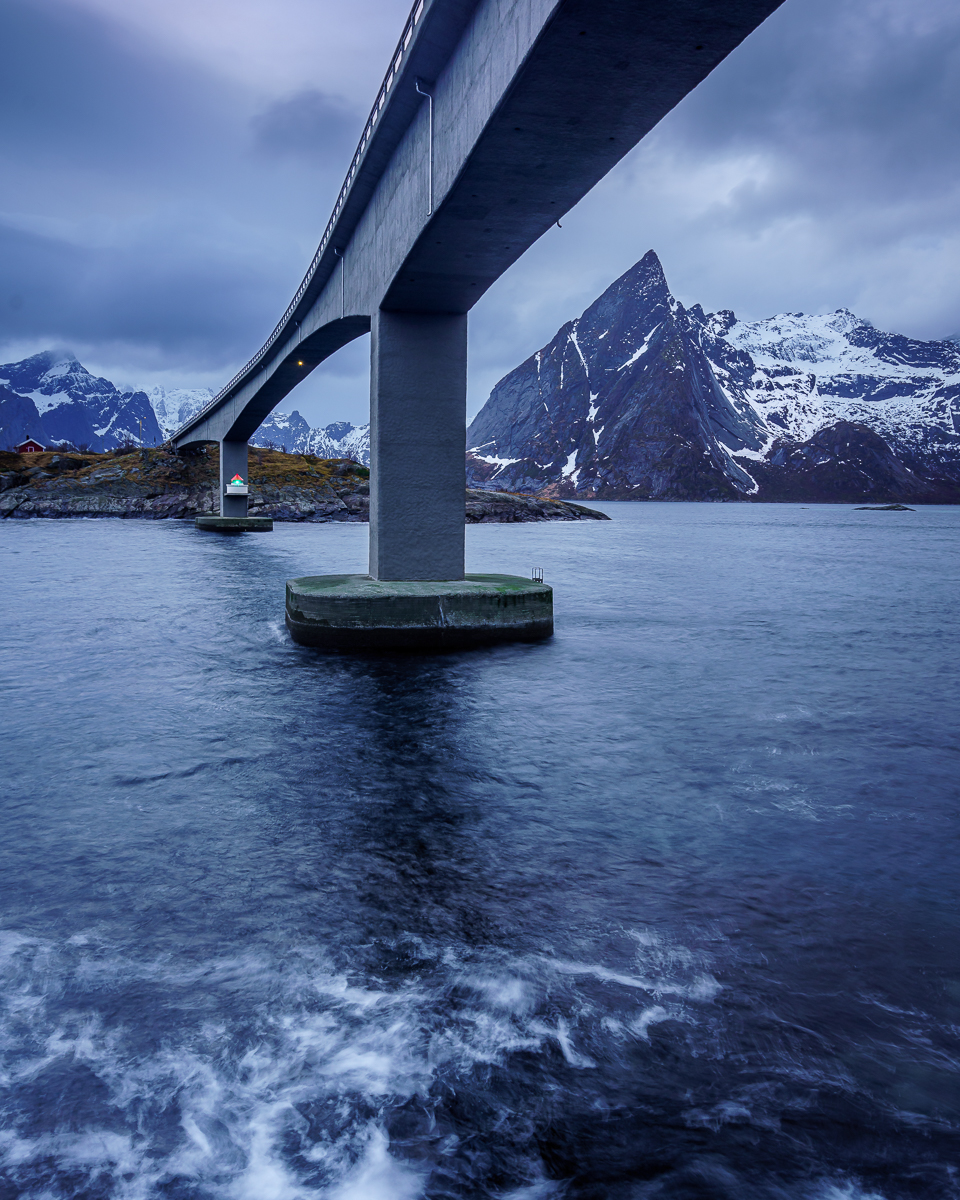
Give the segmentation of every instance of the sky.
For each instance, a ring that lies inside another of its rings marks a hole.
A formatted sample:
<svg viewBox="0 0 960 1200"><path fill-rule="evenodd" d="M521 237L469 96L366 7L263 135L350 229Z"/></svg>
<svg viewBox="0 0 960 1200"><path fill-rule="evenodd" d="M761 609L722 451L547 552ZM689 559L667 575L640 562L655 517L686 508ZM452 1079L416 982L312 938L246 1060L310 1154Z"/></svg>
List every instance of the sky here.
<svg viewBox="0 0 960 1200"><path fill-rule="evenodd" d="M72 350L89 369L127 386L220 387L255 352L284 310L314 252L410 5L404 0L12 0L0 0L0 363L48 348ZM649 249L657 250L676 298L753 320L779 312L852 310L881 328L929 340L960 334L960 6L953 0L789 0L489 290L470 315L469 412L476 413L496 381L546 342ZM369 338L360 339L323 364L281 406L299 410L313 425L368 418Z"/></svg>

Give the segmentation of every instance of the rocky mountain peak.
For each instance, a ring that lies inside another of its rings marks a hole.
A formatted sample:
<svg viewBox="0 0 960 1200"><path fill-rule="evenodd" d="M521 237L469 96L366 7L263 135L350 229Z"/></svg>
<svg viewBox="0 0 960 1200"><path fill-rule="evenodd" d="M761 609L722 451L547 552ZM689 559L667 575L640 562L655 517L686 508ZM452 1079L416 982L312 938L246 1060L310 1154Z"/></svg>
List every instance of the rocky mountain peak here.
<svg viewBox="0 0 960 1200"><path fill-rule="evenodd" d="M927 499L960 492L960 348L953 342L921 342L881 332L846 308L819 315L790 312L757 321L739 321L730 309L708 314L697 304L687 310L671 296L658 256L652 250L604 291L577 319L562 326L552 341L498 383L468 431L469 476L478 485L557 495L605 498L726 499L774 497L790 461L791 497L804 493L796 472L823 481L822 445L788 455L783 447L800 447L842 422L846 443L860 446L831 471L830 498L869 492L865 479L883 472L886 488L923 472L935 481L919 489ZM873 443L878 438L903 467L895 470Z"/></svg>
<svg viewBox="0 0 960 1200"><path fill-rule="evenodd" d="M38 353L18 362L0 365L0 378L15 391L27 392L42 389L44 385L49 386L54 379L70 375L78 370L84 371L76 356L68 351L56 351L52 350Z"/></svg>
<svg viewBox="0 0 960 1200"><path fill-rule="evenodd" d="M94 377L71 352L51 350L0 367L0 449L10 448L31 436L51 447L68 445L100 452L128 444L159 445L205 406L213 395L210 388L168 388L158 384L142 390L122 390L105 378ZM251 440L251 445L286 447L291 451L333 458L351 458L365 465L369 463L369 426L357 427L343 420L315 430L296 410L289 414L273 411Z"/></svg>
<svg viewBox="0 0 960 1200"><path fill-rule="evenodd" d="M323 431L334 441L340 441L354 431L355 427L350 422L344 421L340 421L329 424L325 426Z"/></svg>
<svg viewBox="0 0 960 1200"><path fill-rule="evenodd" d="M94 376L69 352L46 351L18 362L0 366L0 381L5 381L6 393L0 400L0 445L14 445L28 436L38 438L48 446L71 445L102 452L127 443L157 444L163 439L156 418L145 392L122 392L109 380Z"/></svg>

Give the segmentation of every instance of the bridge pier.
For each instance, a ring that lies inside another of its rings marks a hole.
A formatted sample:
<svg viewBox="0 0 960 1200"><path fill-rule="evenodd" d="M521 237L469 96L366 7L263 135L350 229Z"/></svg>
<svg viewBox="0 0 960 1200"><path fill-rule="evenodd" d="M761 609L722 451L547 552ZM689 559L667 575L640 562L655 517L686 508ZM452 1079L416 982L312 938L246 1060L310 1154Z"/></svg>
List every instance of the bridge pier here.
<svg viewBox="0 0 960 1200"><path fill-rule="evenodd" d="M248 495L227 495L227 485L234 476L239 475L246 484L248 480L249 445L247 441L229 441L225 439L220 441L220 465L219 469L220 511L221 517L246 518L248 513Z"/></svg>
<svg viewBox="0 0 960 1200"><path fill-rule="evenodd" d="M377 311L372 318L371 373L371 467L369 575L376 580L447 581L464 579L465 465L467 341L467 315Z"/></svg>
<svg viewBox="0 0 960 1200"><path fill-rule="evenodd" d="M332 651L406 650L432 652L514 641L537 641L553 633L552 589L548 586L510 575L464 575L467 320L466 315L378 312L372 318L370 551L368 575L304 577L287 582L286 623L295 642Z"/></svg>
<svg viewBox="0 0 960 1200"><path fill-rule="evenodd" d="M229 494L227 489L231 480L239 475L245 487L249 484L248 467L249 447L247 441L221 439L219 449L219 516L197 516L194 523L198 529L226 533L253 531L272 531L273 525L272 518L248 517L248 494Z"/></svg>

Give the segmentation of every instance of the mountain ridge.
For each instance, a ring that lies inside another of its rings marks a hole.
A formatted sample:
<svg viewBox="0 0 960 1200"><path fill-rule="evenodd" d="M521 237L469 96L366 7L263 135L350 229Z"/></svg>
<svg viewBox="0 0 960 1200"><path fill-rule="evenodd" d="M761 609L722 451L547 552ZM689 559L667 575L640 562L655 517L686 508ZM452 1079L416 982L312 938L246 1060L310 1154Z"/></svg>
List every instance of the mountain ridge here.
<svg viewBox="0 0 960 1200"><path fill-rule="evenodd" d="M960 346L953 342L922 342L882 332L845 309L823 315L784 314L756 322L739 322L732 310L705 313L699 304L686 308L671 295L659 258L651 250L548 343L500 381L468 430L468 477L472 485L575 498L704 500L884 498L953 503L960 501ZM833 464L830 489L823 493L824 457L835 442L849 457ZM838 437L819 437L835 427Z"/></svg>
<svg viewBox="0 0 960 1200"><path fill-rule="evenodd" d="M881 331L845 308L826 314L784 313L757 321L740 321L730 309L707 314L698 303L687 308L672 296L657 254L650 250L548 343L501 379L468 429L467 482L474 487L569 499L760 500L960 502L960 345L953 339L927 342ZM0 444L11 446L32 435L49 446L105 451L128 445L159 445L210 400L211 389L124 389L89 373L70 352L47 351L0 367ZM337 422L315 429L295 410L271 413L250 444L370 464L369 427Z"/></svg>
<svg viewBox="0 0 960 1200"><path fill-rule="evenodd" d="M11 447L31 436L48 445L84 445L97 450L111 449L126 442L150 444L161 440L160 427L146 391L135 389L121 390L105 378L92 376L72 354L45 351L18 362L0 365L0 442Z"/></svg>
<svg viewBox="0 0 960 1200"><path fill-rule="evenodd" d="M46 446L104 452L128 445L158 446L208 403L214 392L208 388L165 388L159 385L141 389L124 389L88 371L71 351L47 350L17 362L0 365L0 447L9 449L32 436ZM290 414L274 411L252 436L251 446L286 448L292 453L308 453L324 458L349 458L369 466L369 425L357 427L342 420L323 427L313 427L295 410Z"/></svg>

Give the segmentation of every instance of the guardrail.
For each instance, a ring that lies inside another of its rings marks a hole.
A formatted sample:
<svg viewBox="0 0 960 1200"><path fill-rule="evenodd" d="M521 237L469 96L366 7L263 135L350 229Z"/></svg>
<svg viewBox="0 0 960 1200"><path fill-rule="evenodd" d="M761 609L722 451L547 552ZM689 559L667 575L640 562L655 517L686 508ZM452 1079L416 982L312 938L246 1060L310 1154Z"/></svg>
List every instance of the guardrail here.
<svg viewBox="0 0 960 1200"><path fill-rule="evenodd" d="M318 248L298 289L280 320L261 348L229 382L193 417L180 429L185 429L194 424L215 408L246 375L261 361L283 332L307 290L327 249L363 156L386 102L388 94L401 67L416 26L420 20L428 0L417 0L409 15L359 142ZM179 429L168 441L177 436Z"/></svg>

